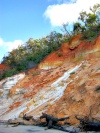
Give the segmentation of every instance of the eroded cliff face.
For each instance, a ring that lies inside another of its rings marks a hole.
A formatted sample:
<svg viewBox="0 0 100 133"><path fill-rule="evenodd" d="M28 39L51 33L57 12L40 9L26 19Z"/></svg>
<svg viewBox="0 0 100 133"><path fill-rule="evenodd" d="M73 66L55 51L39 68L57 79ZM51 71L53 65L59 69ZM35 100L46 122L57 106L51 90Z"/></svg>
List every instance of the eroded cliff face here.
<svg viewBox="0 0 100 133"><path fill-rule="evenodd" d="M38 68L34 68L29 70L26 74L24 73L17 75L13 76L10 81L6 79L1 81L0 82L0 120L6 120L11 118L13 119L17 117L22 117L26 112L28 116L29 115L33 115L35 119L40 116L42 112L47 112L45 113L51 114L59 118L67 116L71 117L66 121L72 124L78 124L78 122L75 118L75 115L80 115L81 117L87 115L91 119L93 118L100 121L100 35L95 41L89 42L78 40L82 35L77 35L69 42L65 43L56 51L47 56L38 66ZM14 81L16 83L7 89L7 85ZM18 76L20 78L14 78Z"/></svg>
<svg viewBox="0 0 100 133"><path fill-rule="evenodd" d="M96 40L89 42L80 40L81 35L78 35L74 37L71 40L71 41L64 43L61 47L60 49L55 52L54 52L49 55L39 64L39 68L46 69L54 68L60 66L65 62L67 61L72 62L75 60L84 60L84 59L86 56L89 60L92 56L95 57L93 56L99 57L100 51L100 35Z"/></svg>

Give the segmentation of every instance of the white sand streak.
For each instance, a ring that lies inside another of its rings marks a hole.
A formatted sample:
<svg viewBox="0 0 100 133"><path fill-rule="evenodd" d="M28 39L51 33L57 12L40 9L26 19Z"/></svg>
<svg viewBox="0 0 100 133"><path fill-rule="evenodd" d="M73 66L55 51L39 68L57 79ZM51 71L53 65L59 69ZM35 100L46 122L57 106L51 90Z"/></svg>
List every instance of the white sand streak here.
<svg viewBox="0 0 100 133"><path fill-rule="evenodd" d="M53 84L50 85L52 86L44 90L43 89L36 95L35 99L35 103L30 106L29 112L40 106L45 103L51 100L51 104L52 103L62 97L60 96L63 96L64 90L65 90L67 86L71 81L68 83L66 82L70 75L70 73L77 71L78 69L81 65L81 64L78 66L77 66L74 68L64 73L64 75L56 80ZM40 98L43 97L42 99Z"/></svg>

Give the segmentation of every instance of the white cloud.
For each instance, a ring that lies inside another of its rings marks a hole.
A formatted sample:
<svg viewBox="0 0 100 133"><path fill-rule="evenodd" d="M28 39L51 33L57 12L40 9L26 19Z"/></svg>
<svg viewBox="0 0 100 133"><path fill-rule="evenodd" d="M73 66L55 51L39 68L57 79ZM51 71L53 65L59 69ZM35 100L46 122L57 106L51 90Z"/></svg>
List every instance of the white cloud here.
<svg viewBox="0 0 100 133"><path fill-rule="evenodd" d="M24 43L20 40L16 40L13 42L6 42L5 45L8 49L9 51L13 51L11 50L18 48L18 46L20 46Z"/></svg>
<svg viewBox="0 0 100 133"><path fill-rule="evenodd" d="M9 52L13 50L14 49L18 48L19 45L20 47L23 43L22 40L16 40L12 42L5 42L1 37L0 39L0 43L1 49L3 47L4 48Z"/></svg>
<svg viewBox="0 0 100 133"><path fill-rule="evenodd" d="M79 17L79 13L83 10L89 12L89 8L92 7L93 7L94 4L99 3L100 3L100 0L71 0L71 3L67 3L52 5L48 6L44 14L45 17L50 20L50 23L54 26L60 26L64 23L70 22L69 23L77 21L78 17Z"/></svg>
<svg viewBox="0 0 100 133"><path fill-rule="evenodd" d="M14 49L18 48L18 46L20 46L24 43L20 40L16 40L12 42L5 42L1 37L0 39L0 63L2 61L3 57L7 55L8 53L9 52L10 52Z"/></svg>

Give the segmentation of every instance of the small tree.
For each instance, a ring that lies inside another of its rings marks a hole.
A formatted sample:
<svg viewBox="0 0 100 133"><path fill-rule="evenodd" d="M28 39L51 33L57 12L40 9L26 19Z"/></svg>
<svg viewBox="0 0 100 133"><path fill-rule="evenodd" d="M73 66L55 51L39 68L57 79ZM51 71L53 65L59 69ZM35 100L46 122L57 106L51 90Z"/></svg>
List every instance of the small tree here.
<svg viewBox="0 0 100 133"><path fill-rule="evenodd" d="M100 4L98 4L94 5L91 9L90 7L90 13L85 12L87 11L82 11L80 14L79 18L79 22L80 20L81 22L85 27L87 29L99 24L100 22Z"/></svg>
<svg viewBox="0 0 100 133"><path fill-rule="evenodd" d="M71 34L69 30L68 31L69 23L65 23L65 25L63 22L62 27L63 27L62 30L64 33L65 34L70 37L71 37Z"/></svg>
<svg viewBox="0 0 100 133"><path fill-rule="evenodd" d="M91 9L90 7L90 12L88 13L85 11L83 11L81 12L79 17L79 21L81 25L81 31L83 34L83 38L86 39L93 38L97 36L100 32L100 27L99 29L100 25L100 4L98 4L94 5ZM77 24L73 25L76 26L76 25Z"/></svg>
<svg viewBox="0 0 100 133"><path fill-rule="evenodd" d="M76 22L75 24L74 22L73 29L74 34L83 33L86 29L84 28L86 27L82 25L78 22Z"/></svg>

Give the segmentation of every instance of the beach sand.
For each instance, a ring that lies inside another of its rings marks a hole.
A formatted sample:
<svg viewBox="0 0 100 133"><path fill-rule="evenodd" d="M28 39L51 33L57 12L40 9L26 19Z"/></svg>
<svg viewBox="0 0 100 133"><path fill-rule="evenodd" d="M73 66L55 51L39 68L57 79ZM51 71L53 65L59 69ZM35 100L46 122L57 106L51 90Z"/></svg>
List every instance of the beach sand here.
<svg viewBox="0 0 100 133"><path fill-rule="evenodd" d="M12 125L7 125L9 126L5 125L0 125L0 133L63 133L65 132L53 129L45 130L45 127L31 126L27 125L29 126L24 125L26 126L22 125L18 125L17 127L12 127Z"/></svg>

